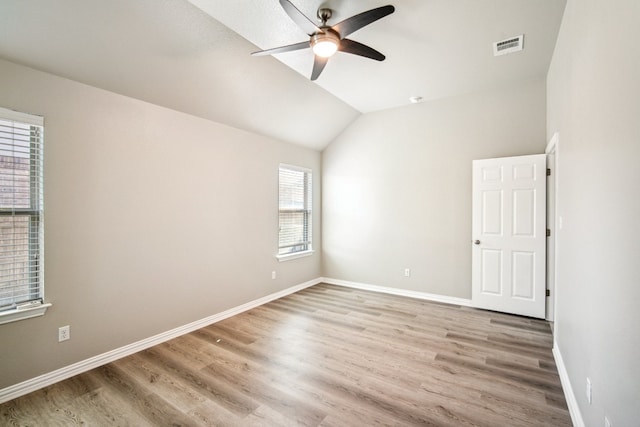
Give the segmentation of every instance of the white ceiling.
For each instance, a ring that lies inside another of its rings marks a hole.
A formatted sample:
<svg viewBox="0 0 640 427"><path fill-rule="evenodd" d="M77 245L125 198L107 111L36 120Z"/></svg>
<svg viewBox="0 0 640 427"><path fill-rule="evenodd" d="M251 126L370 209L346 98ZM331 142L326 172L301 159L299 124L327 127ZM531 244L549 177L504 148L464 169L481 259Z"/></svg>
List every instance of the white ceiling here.
<svg viewBox="0 0 640 427"><path fill-rule="evenodd" d="M565 0L363 0L357 1L335 0L290 0L293 4L309 18L315 21L318 7L329 7L335 12L328 24L332 25L358 13L388 4L395 5L396 12L352 34L349 38L371 46L387 56L383 63L339 52L331 59L316 83L362 113L406 105L410 96L421 96L424 101L497 87L507 81L525 80L546 75L553 50L565 4ZM260 48L265 49L308 40L308 36L292 22L276 0L188 0ZM311 75L313 53L308 49L276 55L278 59L307 78ZM525 50L517 54L495 58L491 43L521 34L525 35Z"/></svg>
<svg viewBox="0 0 640 427"><path fill-rule="evenodd" d="M276 0L1 0L0 5L0 57L12 61L111 91L285 141L321 150L361 113L407 105L409 96L421 96L426 100L495 88L501 85L544 76L548 68L566 0L308 0L291 0L299 9L312 19L320 5L334 9L331 25L360 12L387 4L394 4L396 12L352 34L349 38L369 45L388 56L384 63L341 53L334 55L316 83L308 80L313 59L309 50L279 54L277 58L249 56L252 51L303 41L308 37L289 19ZM492 54L492 42L525 33L525 50L495 59Z"/></svg>

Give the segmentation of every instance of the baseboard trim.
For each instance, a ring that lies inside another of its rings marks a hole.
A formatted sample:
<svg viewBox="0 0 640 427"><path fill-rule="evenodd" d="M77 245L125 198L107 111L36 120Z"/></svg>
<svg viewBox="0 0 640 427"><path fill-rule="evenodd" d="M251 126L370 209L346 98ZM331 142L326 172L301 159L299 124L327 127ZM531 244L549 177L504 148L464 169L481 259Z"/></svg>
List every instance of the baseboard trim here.
<svg viewBox="0 0 640 427"><path fill-rule="evenodd" d="M552 351L556 364L565 397L572 421L575 427L585 427L585 425L574 393L568 375L562 356L556 341L554 339L554 343Z"/></svg>
<svg viewBox="0 0 640 427"><path fill-rule="evenodd" d="M321 277L283 290L199 320L153 336L87 359L5 388L0 390L0 404L87 371L159 344L238 314L322 282Z"/></svg>
<svg viewBox="0 0 640 427"><path fill-rule="evenodd" d="M408 297L425 300L469 307L473 306L470 299L461 298L441 295L401 289L361 283L342 280L324 277L320 279L324 283L353 288L376 292Z"/></svg>

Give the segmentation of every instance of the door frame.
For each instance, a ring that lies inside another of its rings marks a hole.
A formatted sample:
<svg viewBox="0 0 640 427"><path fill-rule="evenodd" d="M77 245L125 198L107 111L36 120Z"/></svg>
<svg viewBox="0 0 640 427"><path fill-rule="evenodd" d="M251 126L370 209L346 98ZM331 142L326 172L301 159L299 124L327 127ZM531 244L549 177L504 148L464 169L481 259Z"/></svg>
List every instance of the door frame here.
<svg viewBox="0 0 640 427"><path fill-rule="evenodd" d="M559 215L558 202L559 150L559 132L554 133L545 150L547 157L547 166L551 171L551 179L547 179L547 197L552 199L553 203L547 203L547 227L550 231L550 235L548 243L548 249L546 253L547 261L547 288L549 292L547 299L546 320L552 322L556 319L557 295L558 246L559 236L558 232L562 227L562 223Z"/></svg>

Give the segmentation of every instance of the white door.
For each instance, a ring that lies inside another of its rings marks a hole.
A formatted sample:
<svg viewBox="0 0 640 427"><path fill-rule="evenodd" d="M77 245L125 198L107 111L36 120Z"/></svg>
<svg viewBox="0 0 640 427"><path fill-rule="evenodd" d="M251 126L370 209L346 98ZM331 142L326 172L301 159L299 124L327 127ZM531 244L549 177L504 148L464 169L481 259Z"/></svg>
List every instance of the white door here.
<svg viewBox="0 0 640 427"><path fill-rule="evenodd" d="M540 318L545 318L546 204L546 155L534 155L473 161L472 226L472 302L475 307Z"/></svg>

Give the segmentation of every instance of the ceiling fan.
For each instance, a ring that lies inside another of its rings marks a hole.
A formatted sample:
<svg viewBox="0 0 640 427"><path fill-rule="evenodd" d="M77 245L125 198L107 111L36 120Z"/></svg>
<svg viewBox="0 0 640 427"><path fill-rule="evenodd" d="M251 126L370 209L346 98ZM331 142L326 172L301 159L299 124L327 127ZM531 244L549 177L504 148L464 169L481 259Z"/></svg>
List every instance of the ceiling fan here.
<svg viewBox="0 0 640 427"><path fill-rule="evenodd" d="M299 10L288 0L279 0L281 6L293 21L311 37L307 41L260 51L251 54L257 56L268 55L298 50L308 48L312 48L314 55L313 69L310 80L315 80L320 76L330 57L338 51L352 54L380 61L384 60L385 56L373 48L349 39L345 37L367 25L376 21L394 12L395 8L391 5L383 6L360 13L344 20L332 26L327 25L327 21L332 17L332 10L328 8L318 8L317 16L321 22L319 26L314 23Z"/></svg>

